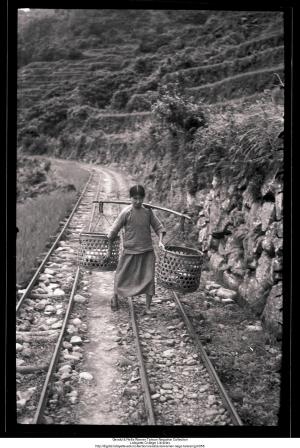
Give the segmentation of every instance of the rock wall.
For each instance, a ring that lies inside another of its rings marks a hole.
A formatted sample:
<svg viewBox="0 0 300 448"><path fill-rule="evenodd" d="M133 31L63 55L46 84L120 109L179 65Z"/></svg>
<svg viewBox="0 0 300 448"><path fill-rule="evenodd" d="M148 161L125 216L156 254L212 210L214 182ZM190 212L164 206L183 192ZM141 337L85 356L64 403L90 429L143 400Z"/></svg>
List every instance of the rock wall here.
<svg viewBox="0 0 300 448"><path fill-rule="evenodd" d="M207 254L210 268L214 273L217 280L227 287L235 291L237 299L243 303L247 303L255 313L259 316L266 327L280 337L282 325L282 262L283 240L283 183L280 173L272 173L265 181L258 194L253 193L253 184L226 187L214 177L211 188L199 191L193 196L189 195L187 199L190 206L196 206L200 209L197 224L199 231L198 240L203 251Z"/></svg>

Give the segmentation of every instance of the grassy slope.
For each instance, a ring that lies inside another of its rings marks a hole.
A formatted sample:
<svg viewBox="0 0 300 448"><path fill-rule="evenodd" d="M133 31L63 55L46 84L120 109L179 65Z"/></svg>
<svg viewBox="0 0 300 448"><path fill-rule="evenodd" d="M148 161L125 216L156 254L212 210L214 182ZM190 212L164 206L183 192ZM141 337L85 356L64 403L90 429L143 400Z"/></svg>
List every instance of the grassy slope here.
<svg viewBox="0 0 300 448"><path fill-rule="evenodd" d="M52 179L47 184L48 188L43 191L37 183L35 186L41 193L32 198L32 167L34 160L23 159L22 169L23 173L22 192L26 187L27 195L21 197L24 201L17 203L17 226L19 230L17 238L17 282L22 284L28 282L32 271L37 264L36 258L45 250L46 246L49 242L49 236L54 235L57 231L61 221L71 209L84 185L88 178L89 173L85 170L79 167L73 162L52 161L49 171L53 172L47 177ZM43 161L37 159L35 165L41 167L34 172L42 173ZM70 184L74 185L74 189L63 187ZM23 167L30 165L30 169L27 170ZM18 172L20 172L21 166L19 163Z"/></svg>

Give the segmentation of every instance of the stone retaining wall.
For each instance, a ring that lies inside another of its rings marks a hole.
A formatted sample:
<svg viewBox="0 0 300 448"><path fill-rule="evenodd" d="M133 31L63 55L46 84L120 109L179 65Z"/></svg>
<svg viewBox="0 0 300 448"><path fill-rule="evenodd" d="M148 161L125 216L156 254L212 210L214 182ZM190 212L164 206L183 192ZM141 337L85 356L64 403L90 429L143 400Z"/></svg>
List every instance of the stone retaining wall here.
<svg viewBox="0 0 300 448"><path fill-rule="evenodd" d="M203 251L207 253L210 267L214 273L217 280L236 292L239 299L246 302L268 328L280 337L282 325L282 261L283 239L283 183L278 174L271 174L261 187L259 200L254 198L251 192L251 185L225 187L215 178L210 189L201 190L194 196L187 196L188 203L200 208L197 224L199 231L199 241Z"/></svg>

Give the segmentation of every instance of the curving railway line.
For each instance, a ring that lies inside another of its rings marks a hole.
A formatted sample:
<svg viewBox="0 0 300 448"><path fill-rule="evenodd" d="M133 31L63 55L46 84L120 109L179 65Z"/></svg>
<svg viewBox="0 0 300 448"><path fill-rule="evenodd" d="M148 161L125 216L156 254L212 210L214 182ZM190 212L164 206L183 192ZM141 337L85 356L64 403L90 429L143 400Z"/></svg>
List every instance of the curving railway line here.
<svg viewBox="0 0 300 448"><path fill-rule="evenodd" d="M77 255L80 232L89 231L98 219L95 202L101 197L124 200L127 196L127 185L122 177L109 168L97 168L91 175L82 193L59 234L26 289L22 291L16 308L17 316L16 341L17 359L17 419L20 424L54 423L49 417L54 404L59 407L60 395L67 394L72 402L80 407L80 400L70 385L70 379L84 380L84 375L77 372L75 367L85 357L89 341L89 322L83 323L73 312L74 305L86 307L84 295L77 294L79 286L86 289L91 272L78 267ZM158 298L154 298L154 316L143 315L144 304L136 298L121 301L121 311L113 316L116 321L130 320L127 342L133 353L135 371L133 395L122 392L122 401L127 400L130 405L138 403L140 411L134 423L142 425L243 425L210 361L185 311L183 302L176 293L157 286ZM112 219L118 210L107 204L107 211ZM102 230L107 231L109 222L102 222ZM121 424L132 424L129 418ZM55 423L67 423L63 420Z"/></svg>

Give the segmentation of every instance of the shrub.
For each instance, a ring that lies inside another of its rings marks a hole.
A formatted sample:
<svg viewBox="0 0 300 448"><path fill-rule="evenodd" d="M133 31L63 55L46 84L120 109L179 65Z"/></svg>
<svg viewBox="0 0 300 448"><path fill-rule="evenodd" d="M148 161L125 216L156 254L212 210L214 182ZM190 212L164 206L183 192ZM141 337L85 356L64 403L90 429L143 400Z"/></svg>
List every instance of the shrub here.
<svg viewBox="0 0 300 448"><path fill-rule="evenodd" d="M157 65L156 60L151 57L140 57L136 59L134 63L133 68L137 73L145 75L149 75L154 69Z"/></svg>
<svg viewBox="0 0 300 448"><path fill-rule="evenodd" d="M282 152L280 148L281 144L278 137L283 125L282 116L278 111L277 106L273 104L269 98L263 98L260 102L254 105L242 105L242 112L228 106L227 111L220 114L211 112L211 118L207 127L196 132L193 144L197 172L211 179L215 175L219 176L231 183L238 183L243 179L250 181L258 188L267 173L282 166Z"/></svg>
<svg viewBox="0 0 300 448"><path fill-rule="evenodd" d="M76 124L80 125L92 115L94 111L94 109L86 105L81 106L77 105L68 109L67 113L67 117L68 123L69 124L71 119L73 125Z"/></svg>
<svg viewBox="0 0 300 448"><path fill-rule="evenodd" d="M38 154L40 155L45 154L51 152L51 148L48 141L46 136L45 135L41 135L32 139L31 143L27 143L27 152L30 154Z"/></svg>
<svg viewBox="0 0 300 448"><path fill-rule="evenodd" d="M127 104L125 109L129 112L138 111L147 111L151 109L151 103L147 97L147 95L139 94L134 94L130 99Z"/></svg>
<svg viewBox="0 0 300 448"><path fill-rule="evenodd" d="M161 47L168 44L170 41L170 35L166 34L167 33L158 35L154 32L148 32L150 33L146 33L142 36L141 41L138 47L138 51L139 51L143 53L154 53Z"/></svg>
<svg viewBox="0 0 300 448"><path fill-rule="evenodd" d="M129 88L136 83L136 75L133 71L129 70L125 70L120 72L114 73L113 72L108 75L101 77L90 76L83 80L81 82L78 87L82 105L84 103L101 108L108 106L110 102L114 92L120 88L122 91L125 85Z"/></svg>
<svg viewBox="0 0 300 448"><path fill-rule="evenodd" d="M128 90L124 90L126 89L122 90L117 90L113 95L111 101L111 108L115 110L120 110L124 109L128 101L129 97L129 95Z"/></svg>
<svg viewBox="0 0 300 448"><path fill-rule="evenodd" d="M179 132L187 133L190 137L199 128L205 127L207 123L203 105L201 103L196 104L186 98L183 94L178 84L170 84L161 89L161 94L159 98L152 108L152 111L157 118L158 122L160 122L169 129L171 133L175 135Z"/></svg>

